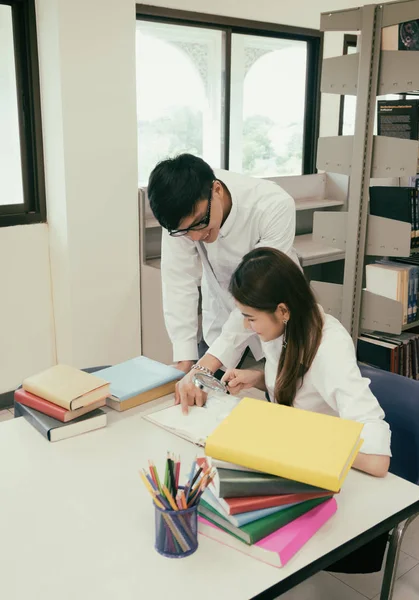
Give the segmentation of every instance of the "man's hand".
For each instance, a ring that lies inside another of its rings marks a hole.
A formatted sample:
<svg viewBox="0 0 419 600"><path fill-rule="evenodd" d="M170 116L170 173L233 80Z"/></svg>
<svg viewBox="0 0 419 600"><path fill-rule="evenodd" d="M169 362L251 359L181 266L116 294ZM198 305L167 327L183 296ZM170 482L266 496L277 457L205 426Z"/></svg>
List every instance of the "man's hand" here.
<svg viewBox="0 0 419 600"><path fill-rule="evenodd" d="M193 365L195 361L190 360L187 360L183 361L179 361L175 363L171 366L188 374Z"/></svg>
<svg viewBox="0 0 419 600"><path fill-rule="evenodd" d="M192 378L197 371L190 371L176 384L175 391L175 404L181 404L183 414L188 414L188 406L192 406L195 404L200 407L204 406L207 399L207 393L194 385Z"/></svg>
<svg viewBox="0 0 419 600"><path fill-rule="evenodd" d="M260 385L264 385L264 374L262 371L252 370L228 369L222 379L222 381L227 383L228 390L234 395L245 389L254 388L262 389Z"/></svg>

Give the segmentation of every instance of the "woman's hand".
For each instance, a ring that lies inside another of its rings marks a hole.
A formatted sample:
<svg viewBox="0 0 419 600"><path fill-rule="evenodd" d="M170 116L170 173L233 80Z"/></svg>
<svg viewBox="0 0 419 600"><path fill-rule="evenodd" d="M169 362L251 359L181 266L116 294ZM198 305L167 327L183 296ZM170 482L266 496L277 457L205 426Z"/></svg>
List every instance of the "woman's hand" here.
<svg viewBox="0 0 419 600"><path fill-rule="evenodd" d="M228 390L234 395L238 394L240 391L251 388L265 389L264 379L264 375L263 371L253 370L228 369L222 379L222 381L227 383Z"/></svg>

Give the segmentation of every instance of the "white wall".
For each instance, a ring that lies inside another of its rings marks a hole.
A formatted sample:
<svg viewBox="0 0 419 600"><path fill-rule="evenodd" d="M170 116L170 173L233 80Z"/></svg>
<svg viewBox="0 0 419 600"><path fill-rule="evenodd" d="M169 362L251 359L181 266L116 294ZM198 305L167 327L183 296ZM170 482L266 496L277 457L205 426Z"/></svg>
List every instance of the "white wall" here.
<svg viewBox="0 0 419 600"><path fill-rule="evenodd" d="M1 281L0 304L0 393L14 388L25 376L55 363L53 319L55 318L57 360L81 367L116 362L140 354L139 297L139 250L138 235L135 64L135 3L118 0L37 0L37 11L47 197L48 225L0 228L0 265ZM52 305L49 254L51 261L53 303Z"/></svg>
<svg viewBox="0 0 419 600"><path fill-rule="evenodd" d="M37 0L38 31L49 225L38 225L0 229L0 316L0 393L12 389L27 375L62 360L78 366L117 362L140 352L139 327L138 226L137 203L135 87L135 0ZM320 12L359 5L352 0L246 0L153 0L156 5L318 29ZM333 135L337 128L337 98L322 102L322 135ZM325 46L327 55L340 54L343 34L328 34Z"/></svg>
<svg viewBox="0 0 419 600"><path fill-rule="evenodd" d="M22 375L42 370L54 363L55 356L51 294L49 255L47 225L41 225L8 227L0 229L0 272L1 276L0 299L0 393L8 391L21 382Z"/></svg>

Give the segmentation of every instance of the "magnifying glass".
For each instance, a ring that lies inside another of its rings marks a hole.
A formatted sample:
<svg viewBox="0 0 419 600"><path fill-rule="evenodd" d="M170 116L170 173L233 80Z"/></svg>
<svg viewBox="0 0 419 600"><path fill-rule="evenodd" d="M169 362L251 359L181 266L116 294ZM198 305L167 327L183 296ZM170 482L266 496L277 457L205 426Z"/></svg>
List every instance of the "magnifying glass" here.
<svg viewBox="0 0 419 600"><path fill-rule="evenodd" d="M193 375L192 380L193 384L200 389L207 391L208 390L220 393L228 394L230 393L227 388L225 383L222 382L215 377L201 372L198 372Z"/></svg>

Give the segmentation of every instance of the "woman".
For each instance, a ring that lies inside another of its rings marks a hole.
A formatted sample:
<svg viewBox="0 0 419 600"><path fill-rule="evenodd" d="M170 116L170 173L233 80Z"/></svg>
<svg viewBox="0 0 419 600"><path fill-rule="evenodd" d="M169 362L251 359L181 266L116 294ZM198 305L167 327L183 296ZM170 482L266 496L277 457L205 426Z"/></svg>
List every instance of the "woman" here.
<svg viewBox="0 0 419 600"><path fill-rule="evenodd" d="M390 429L384 418L384 413L370 389L368 380L362 378L357 364L353 341L340 322L330 315L325 314L316 301L304 275L292 260L280 251L270 248L258 248L247 254L231 277L230 290L245 320L245 324L259 336L266 360L264 372L251 370L228 370L223 378L232 394L253 387L266 391L270 401L354 420L364 424L362 435L364 441L353 467L382 478L388 471L391 453L390 448Z"/></svg>

